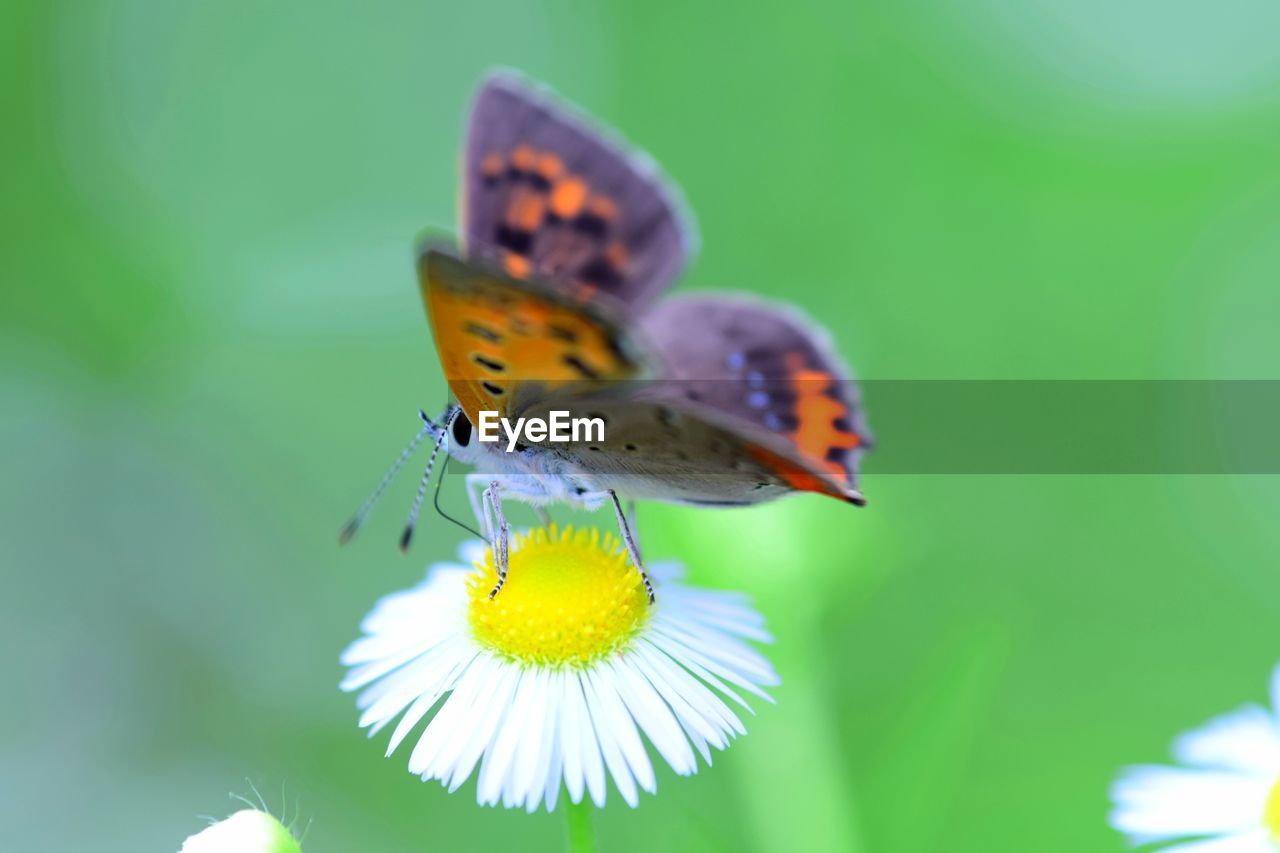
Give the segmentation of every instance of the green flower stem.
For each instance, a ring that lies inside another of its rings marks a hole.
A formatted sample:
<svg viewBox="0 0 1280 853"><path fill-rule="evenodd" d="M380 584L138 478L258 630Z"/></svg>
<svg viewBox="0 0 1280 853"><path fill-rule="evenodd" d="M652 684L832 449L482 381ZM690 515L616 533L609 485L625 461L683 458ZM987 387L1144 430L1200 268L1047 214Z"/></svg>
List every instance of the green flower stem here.
<svg viewBox="0 0 1280 853"><path fill-rule="evenodd" d="M567 820L568 850L572 853L593 853L596 849L595 838L592 828L592 811L594 807L589 797L584 796L580 802L574 805L566 795L564 799L564 809Z"/></svg>

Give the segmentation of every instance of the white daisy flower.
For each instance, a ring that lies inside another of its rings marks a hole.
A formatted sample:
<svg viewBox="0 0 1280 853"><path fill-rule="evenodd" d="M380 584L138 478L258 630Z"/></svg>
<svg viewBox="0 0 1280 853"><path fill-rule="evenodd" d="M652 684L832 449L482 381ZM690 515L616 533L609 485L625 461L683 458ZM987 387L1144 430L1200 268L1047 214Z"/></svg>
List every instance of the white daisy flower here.
<svg viewBox="0 0 1280 853"><path fill-rule="evenodd" d="M1180 736L1174 743L1174 754L1181 767L1146 766L1127 769L1111 788L1115 807L1110 818L1113 827L1125 833L1132 844L1173 843L1158 850L1192 853L1276 853L1280 846L1280 666L1272 675L1271 696L1273 711L1252 704L1211 720L1202 727Z"/></svg>
<svg viewBox="0 0 1280 853"><path fill-rule="evenodd" d="M641 734L679 775L696 773L698 753L710 765L712 748L721 749L746 729L727 700L751 711L739 691L773 702L762 687L779 684L771 664L742 640L771 642L760 617L739 594L690 588L678 582L683 569L671 563L646 567L660 587L656 604L650 606L638 575L615 538L594 531L551 528L516 537L510 552L510 577L497 598L488 599L497 578L492 552L477 541L461 547L462 564L434 564L418 586L383 598L363 622L364 635L341 655L349 671L340 687L359 691L360 725L375 733L398 718L385 753L390 756L428 714L436 711L409 755L409 770L425 779L438 779L452 792L465 783L479 764L477 798L480 804L554 810L562 784L575 804L587 793L598 807L606 802L606 774L629 806L638 805L638 789L655 792L655 774Z"/></svg>

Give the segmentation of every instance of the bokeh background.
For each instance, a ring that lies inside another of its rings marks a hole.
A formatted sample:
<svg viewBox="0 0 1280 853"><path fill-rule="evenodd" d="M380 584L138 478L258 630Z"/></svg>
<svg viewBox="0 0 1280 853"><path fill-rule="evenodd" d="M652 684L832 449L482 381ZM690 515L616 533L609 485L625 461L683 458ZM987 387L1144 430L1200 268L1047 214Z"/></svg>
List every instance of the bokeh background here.
<svg viewBox="0 0 1280 853"><path fill-rule="evenodd" d="M456 149L465 102L484 68L510 64L548 82L647 148L683 188L699 218L704 251L682 287L735 287L793 300L825 321L860 374L873 379L1275 379L1280 372L1280 6L1267 0L1008 2L585 3L19 2L0 5L4 130L0 137L0 535L3 698L0 705L0 846L12 851L167 851L255 784L273 805L312 820L307 853L562 847L562 817L496 811L418 781L356 730L352 697L338 693L338 655L377 596L417 581L427 560L450 556L461 534L433 516L408 560L394 546L414 476L399 484L361 540L339 551L336 531L416 426L415 410L445 399L410 261L417 234L453 223ZM1106 821L1108 784L1122 764L1163 759L1174 734L1243 701L1260 700L1277 657L1280 483L1265 476L910 476L879 471L869 458L864 512L812 496L738 512L643 506L640 522L649 555L683 557L697 583L749 589L771 620L783 686L730 751L693 779L659 774L659 793L631 812L614 799L597 821L602 850L1120 851Z"/></svg>

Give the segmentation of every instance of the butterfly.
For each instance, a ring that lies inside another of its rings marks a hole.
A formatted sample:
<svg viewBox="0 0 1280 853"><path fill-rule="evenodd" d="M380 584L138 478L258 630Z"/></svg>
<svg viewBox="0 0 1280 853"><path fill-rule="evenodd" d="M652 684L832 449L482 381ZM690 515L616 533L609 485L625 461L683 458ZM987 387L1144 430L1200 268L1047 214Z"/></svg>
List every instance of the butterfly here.
<svg viewBox="0 0 1280 853"><path fill-rule="evenodd" d="M871 442L852 376L833 351L827 333L792 307L737 294L711 293L664 296L696 251L693 224L678 193L652 162L544 88L512 72L497 72L482 82L472 104L463 150L460 201L460 247L429 240L420 250L417 266L424 306L453 399L439 420L421 413L423 428L343 533L348 538L417 443L430 434L436 442L400 544L407 548L436 455L440 450L475 469L465 478L472 509L494 547L498 574L495 596L506 582L509 528L501 505L506 497L536 506L562 502L589 511L611 504L626 547L652 601L653 590L621 498L720 507L755 505L794 492L815 492L861 506L866 502L856 486L857 462ZM601 420L604 435L563 442L528 440L514 444L479 441L482 413L511 420L545 418L558 410Z"/></svg>

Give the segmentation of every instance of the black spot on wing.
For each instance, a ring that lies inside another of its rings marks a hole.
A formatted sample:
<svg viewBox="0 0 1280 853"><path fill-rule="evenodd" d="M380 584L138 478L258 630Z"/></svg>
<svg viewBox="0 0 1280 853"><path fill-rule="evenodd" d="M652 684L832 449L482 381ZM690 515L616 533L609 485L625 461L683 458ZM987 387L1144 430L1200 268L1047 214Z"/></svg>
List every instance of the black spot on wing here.
<svg viewBox="0 0 1280 853"><path fill-rule="evenodd" d="M548 324L547 329L550 336L559 340L569 343L576 343L578 339L578 335L574 330L565 328L555 324Z"/></svg>
<svg viewBox="0 0 1280 853"><path fill-rule="evenodd" d="M622 276L607 259L598 255L582 267L578 274L580 279L585 283L605 288L619 287L623 282Z"/></svg>
<svg viewBox="0 0 1280 853"><path fill-rule="evenodd" d="M582 213L573 223L573 227L579 232L590 237L603 240L607 232L607 221L601 217L591 213Z"/></svg>
<svg viewBox="0 0 1280 853"><path fill-rule="evenodd" d="M533 236L532 232L514 228L502 222L496 227L495 241L498 245L520 255L528 255L532 248Z"/></svg>
<svg viewBox="0 0 1280 853"><path fill-rule="evenodd" d="M569 354L562 357L562 363L574 370L585 379L593 380L599 378L599 373L593 368L588 365L574 354Z"/></svg>
<svg viewBox="0 0 1280 853"><path fill-rule="evenodd" d="M496 361L478 353L473 353L471 356L473 362L482 367L492 372L505 372L506 366L500 362Z"/></svg>
<svg viewBox="0 0 1280 853"><path fill-rule="evenodd" d="M496 343L501 341L501 335L495 330L487 326L473 322L467 322L464 326L464 332L473 336L481 338L488 341Z"/></svg>

